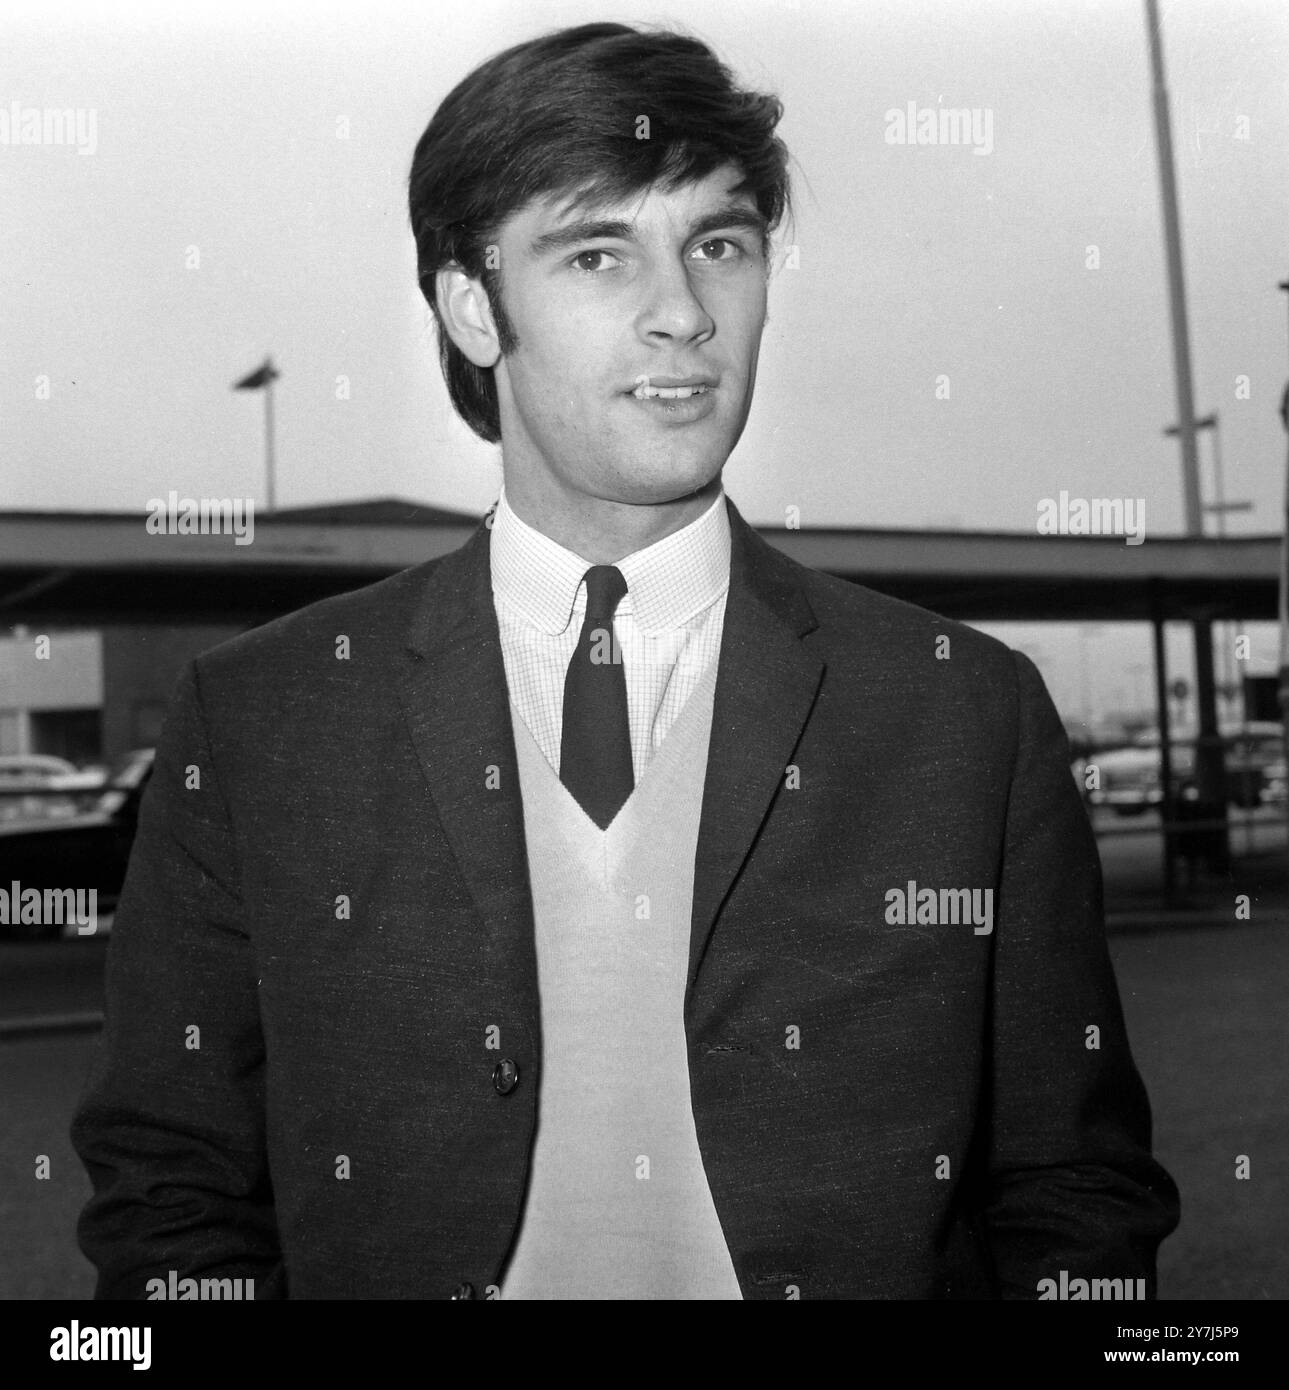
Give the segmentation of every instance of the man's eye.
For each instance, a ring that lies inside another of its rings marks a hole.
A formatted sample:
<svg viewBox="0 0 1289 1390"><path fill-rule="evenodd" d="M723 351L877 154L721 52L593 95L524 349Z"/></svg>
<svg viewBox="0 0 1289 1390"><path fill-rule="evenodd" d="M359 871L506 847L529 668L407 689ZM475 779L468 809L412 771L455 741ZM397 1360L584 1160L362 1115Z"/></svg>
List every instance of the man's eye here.
<svg viewBox="0 0 1289 1390"><path fill-rule="evenodd" d="M699 259L728 260L734 260L743 254L743 249L738 243L726 238L716 238L707 240L699 244L696 250L703 250L707 248L728 248L729 254L702 257Z"/></svg>
<svg viewBox="0 0 1289 1390"><path fill-rule="evenodd" d="M573 257L570 263L576 268L585 272L592 273L611 267L597 266L583 263L589 261L593 261L599 257L610 257L614 254L606 250L585 250Z"/></svg>

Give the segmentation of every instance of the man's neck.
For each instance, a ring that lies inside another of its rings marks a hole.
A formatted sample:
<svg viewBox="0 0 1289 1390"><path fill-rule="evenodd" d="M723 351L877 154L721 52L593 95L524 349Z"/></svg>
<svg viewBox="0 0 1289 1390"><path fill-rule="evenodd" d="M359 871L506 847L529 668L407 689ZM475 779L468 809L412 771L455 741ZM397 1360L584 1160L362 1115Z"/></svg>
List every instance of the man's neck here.
<svg viewBox="0 0 1289 1390"><path fill-rule="evenodd" d="M719 475L699 491L666 503L646 505L627 504L583 495L570 499L546 497L507 477L504 484L507 503L521 520L592 564L611 565L689 525L710 508L722 486Z"/></svg>

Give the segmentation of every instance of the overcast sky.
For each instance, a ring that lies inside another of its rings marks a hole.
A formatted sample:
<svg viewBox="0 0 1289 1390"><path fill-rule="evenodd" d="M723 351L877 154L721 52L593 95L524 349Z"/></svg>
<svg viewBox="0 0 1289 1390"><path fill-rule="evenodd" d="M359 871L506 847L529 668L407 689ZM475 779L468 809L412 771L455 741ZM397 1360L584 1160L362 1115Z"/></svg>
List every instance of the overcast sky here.
<svg viewBox="0 0 1289 1390"><path fill-rule="evenodd" d="M777 273L750 424L724 475L728 491L752 523L782 525L787 506L799 506L803 523L1033 530L1038 499L1059 494L1144 498L1148 536L1182 529L1178 447L1161 436L1175 405L1143 7L1135 0L950 3L945 0L688 0L682 9L581 3L256 4L77 6L8 4L0 24L0 107L75 109L93 117L93 149L1 144L0 508L141 509L153 495L262 496L261 399L228 387L271 351L278 365L279 503L394 495L479 512L497 495L499 459L452 416L416 279L404 195L412 145L437 104L468 69L497 49L556 26L600 19L670 23L710 42L746 83L781 95L794 167L798 267ZM1289 363L1286 296L1275 289L1289 274L1289 6L1278 0L1178 0L1162 5L1185 241L1197 412L1220 412L1227 496L1255 503L1231 530L1278 531L1286 440L1275 411ZM989 112L992 150L889 144L886 112L913 104ZM1090 680L1094 702L1143 686L1127 667L1149 658L1145 633L1105 629L1082 640L1106 648ZM1010 633L1035 649L1064 712L1085 698L1079 643L1066 631ZM1274 663L1270 631L1256 628L1256 657Z"/></svg>

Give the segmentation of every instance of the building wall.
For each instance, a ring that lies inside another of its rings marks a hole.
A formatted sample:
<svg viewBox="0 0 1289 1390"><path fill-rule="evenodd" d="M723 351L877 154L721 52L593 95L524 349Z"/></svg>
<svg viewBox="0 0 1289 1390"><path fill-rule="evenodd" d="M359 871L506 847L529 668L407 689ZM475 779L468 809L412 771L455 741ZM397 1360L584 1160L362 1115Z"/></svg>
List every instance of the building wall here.
<svg viewBox="0 0 1289 1390"><path fill-rule="evenodd" d="M109 763L132 749L155 746L168 703L183 668L197 655L240 633L242 626L204 625L177 627L153 625L103 628L103 756Z"/></svg>
<svg viewBox="0 0 1289 1390"><path fill-rule="evenodd" d="M75 760L96 758L93 718L103 703L102 635L96 630L19 627L0 639L0 755L22 753L75 754Z"/></svg>
<svg viewBox="0 0 1289 1390"><path fill-rule="evenodd" d="M0 754L51 753L79 763L112 763L128 750L155 745L168 703L181 670L192 658L242 631L240 624L172 627L154 625L65 630L18 627L0 640Z"/></svg>

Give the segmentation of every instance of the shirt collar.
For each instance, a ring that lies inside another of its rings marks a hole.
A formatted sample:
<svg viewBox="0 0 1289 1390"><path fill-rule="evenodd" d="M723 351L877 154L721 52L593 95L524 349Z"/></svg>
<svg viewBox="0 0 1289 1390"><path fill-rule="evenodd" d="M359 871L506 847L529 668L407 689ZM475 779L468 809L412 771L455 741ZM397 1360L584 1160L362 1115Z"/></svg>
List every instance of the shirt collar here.
<svg viewBox="0 0 1289 1390"><path fill-rule="evenodd" d="M629 588L617 611L632 613L643 631L677 628L714 603L728 585L731 540L723 487L707 510L688 525L617 562ZM572 618L583 578L591 563L523 521L508 504L503 487L492 519L490 552L493 593L541 631L553 636L564 631Z"/></svg>

